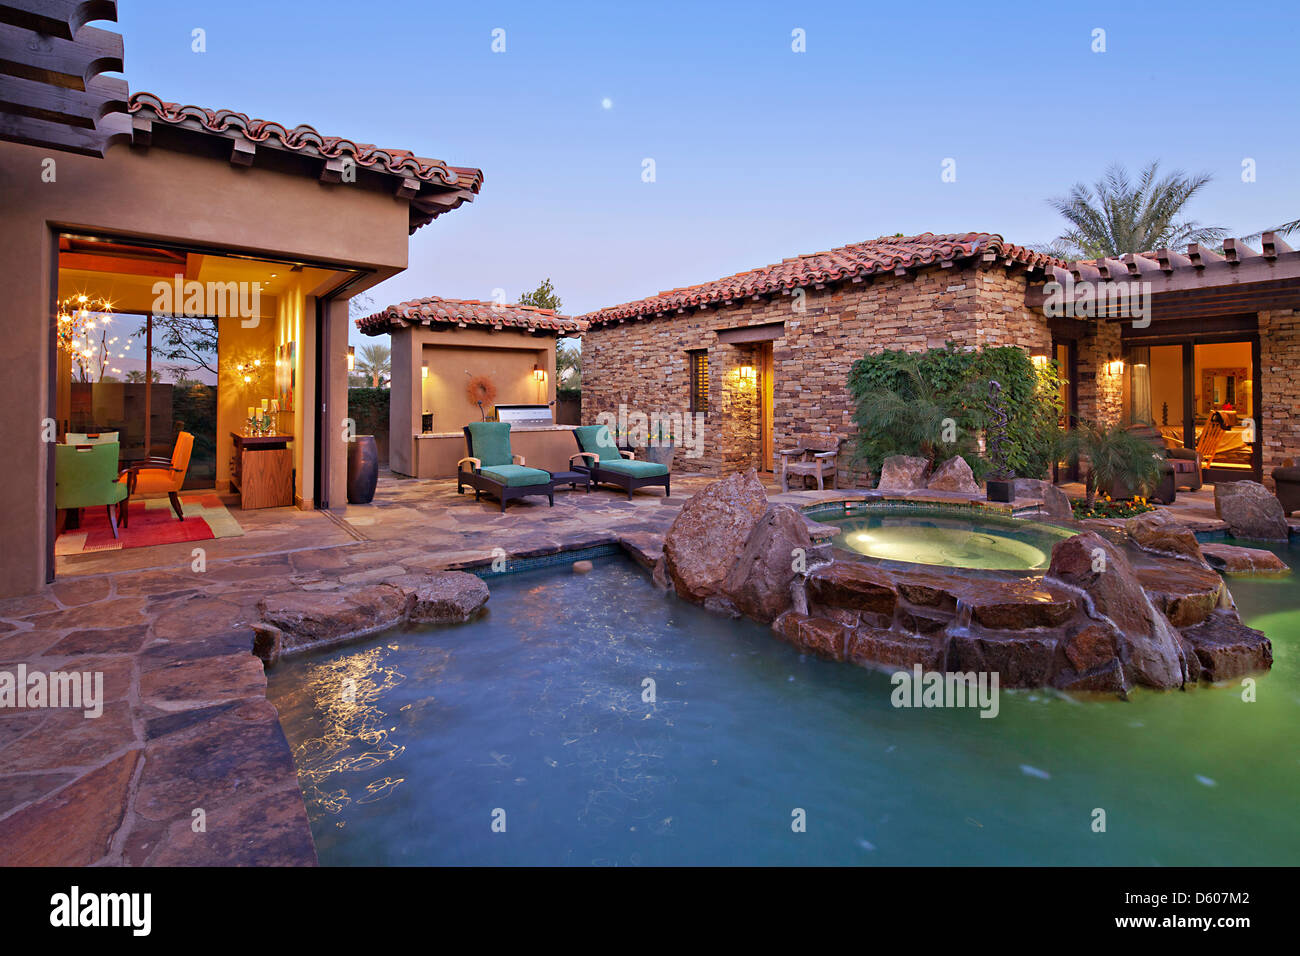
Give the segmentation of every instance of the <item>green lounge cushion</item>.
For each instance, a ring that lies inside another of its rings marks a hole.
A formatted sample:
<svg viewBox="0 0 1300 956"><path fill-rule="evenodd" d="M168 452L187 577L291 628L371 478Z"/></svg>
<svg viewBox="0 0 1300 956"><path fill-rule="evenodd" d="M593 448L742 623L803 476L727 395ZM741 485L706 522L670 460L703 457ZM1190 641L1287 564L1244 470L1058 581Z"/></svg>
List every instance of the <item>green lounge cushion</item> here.
<svg viewBox="0 0 1300 956"><path fill-rule="evenodd" d="M97 505L111 505L120 502L127 494L126 483L117 481L119 442L102 442L83 446L55 445L55 506L60 509L89 507Z"/></svg>
<svg viewBox="0 0 1300 956"><path fill-rule="evenodd" d="M498 422L476 422L468 425L472 444L471 456L479 459L483 467L509 465L513 462L510 443L510 424Z"/></svg>
<svg viewBox="0 0 1300 956"><path fill-rule="evenodd" d="M482 467L479 473L503 484L510 487L519 487L549 484L551 480L550 474L543 470L511 464L501 464L488 467Z"/></svg>
<svg viewBox="0 0 1300 956"><path fill-rule="evenodd" d="M574 429L575 436L582 451L599 454L602 465L607 462L616 462L622 460L621 454L607 426L600 425L581 426Z"/></svg>
<svg viewBox="0 0 1300 956"><path fill-rule="evenodd" d="M617 473L640 479L667 475L670 471L666 465L653 462L625 459L617 461L607 461L602 459L599 468L603 470Z"/></svg>

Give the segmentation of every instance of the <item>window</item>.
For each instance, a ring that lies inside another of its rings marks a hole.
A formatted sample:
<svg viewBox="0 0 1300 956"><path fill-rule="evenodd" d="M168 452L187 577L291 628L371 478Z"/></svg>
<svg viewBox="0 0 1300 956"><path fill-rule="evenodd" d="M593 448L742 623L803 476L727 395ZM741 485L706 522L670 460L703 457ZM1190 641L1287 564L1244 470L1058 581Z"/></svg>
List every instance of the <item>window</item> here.
<svg viewBox="0 0 1300 956"><path fill-rule="evenodd" d="M687 354L690 376L690 413L707 413L708 409L709 388L708 365L708 355L706 350L691 350Z"/></svg>

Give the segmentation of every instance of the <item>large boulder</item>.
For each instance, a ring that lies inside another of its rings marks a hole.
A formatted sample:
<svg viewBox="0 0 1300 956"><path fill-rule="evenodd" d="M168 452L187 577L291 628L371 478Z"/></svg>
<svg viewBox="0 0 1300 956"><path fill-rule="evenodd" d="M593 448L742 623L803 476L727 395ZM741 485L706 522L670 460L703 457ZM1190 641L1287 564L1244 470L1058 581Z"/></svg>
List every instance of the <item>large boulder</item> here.
<svg viewBox="0 0 1300 956"><path fill-rule="evenodd" d="M1189 561L1201 566L1207 566L1199 544L1193 532L1164 509L1157 509L1129 519L1125 523L1125 529L1131 541L1140 549Z"/></svg>
<svg viewBox="0 0 1300 956"><path fill-rule="evenodd" d="M1047 578L1075 589L1085 597L1084 610L1090 618L1111 629L1117 657L1129 682L1159 688L1179 687L1185 682L1186 666L1181 637L1167 618L1149 600L1128 560L1118 548L1094 532L1085 532L1058 543L1053 550ZM1095 633L1090 642L1094 647L1105 644ZM1109 667L1103 661L1098 667Z"/></svg>
<svg viewBox="0 0 1300 956"><path fill-rule="evenodd" d="M258 606L263 621L282 632L278 642L282 651L316 645L322 645L391 627L405 620L412 601L409 593L400 588L387 585L370 585L328 592L297 590L268 595L259 601Z"/></svg>
<svg viewBox="0 0 1300 956"><path fill-rule="evenodd" d="M796 567L806 569L813 543L806 521L799 512L787 505L778 504L770 507L754 527L739 559L732 568L723 586L724 591L738 610L750 617L765 623L772 621L792 606L791 585L797 574Z"/></svg>
<svg viewBox="0 0 1300 956"><path fill-rule="evenodd" d="M1221 482L1215 484L1215 512L1228 526L1228 530L1234 537L1269 540L1285 540L1288 536L1288 527L1282 504L1264 485L1251 481Z"/></svg>
<svg viewBox="0 0 1300 956"><path fill-rule="evenodd" d="M1014 482L1014 493L1016 498L1036 498L1043 501L1042 512L1051 518L1059 520L1070 520L1074 517L1070 500L1067 494L1048 480L1036 479L1016 478Z"/></svg>
<svg viewBox="0 0 1300 956"><path fill-rule="evenodd" d="M1272 552L1267 550L1246 548L1221 542L1207 542L1200 545L1202 553L1210 566L1225 574L1281 574L1289 571L1288 565Z"/></svg>
<svg viewBox="0 0 1300 956"><path fill-rule="evenodd" d="M1234 612L1221 609L1195 627L1187 628L1182 631L1197 659L1192 664L1194 677L1198 664L1202 679L1215 681L1228 679L1271 668L1273 659L1271 643L1263 633L1242 623Z"/></svg>
<svg viewBox="0 0 1300 956"><path fill-rule="evenodd" d="M885 459L882 465L880 479L877 487L878 491L903 492L921 490L926 487L925 473L928 463L926 458L903 456L892 456Z"/></svg>
<svg viewBox="0 0 1300 956"><path fill-rule="evenodd" d="M680 597L703 604L708 598L725 597L723 585L742 554L756 524L766 511L768 504L765 492L753 469L743 474L735 473L708 485L685 503L665 536L663 553L666 573Z"/></svg>
<svg viewBox="0 0 1300 956"><path fill-rule="evenodd" d="M390 579L388 583L402 589L411 595L412 601L409 618L412 622L427 623L462 623L474 617L490 598L488 585L476 575L460 571L435 571L430 573L410 574Z"/></svg>
<svg viewBox="0 0 1300 956"><path fill-rule="evenodd" d="M955 456L947 460L932 473L926 484L928 490L978 495L980 490L970 467L963 457Z"/></svg>

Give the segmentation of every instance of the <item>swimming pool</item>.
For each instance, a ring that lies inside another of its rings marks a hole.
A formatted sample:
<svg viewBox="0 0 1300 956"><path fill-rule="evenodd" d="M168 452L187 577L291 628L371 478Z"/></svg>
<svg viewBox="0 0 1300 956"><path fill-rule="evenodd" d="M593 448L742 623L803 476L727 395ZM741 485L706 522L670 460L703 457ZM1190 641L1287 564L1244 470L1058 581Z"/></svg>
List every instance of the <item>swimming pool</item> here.
<svg viewBox="0 0 1300 956"><path fill-rule="evenodd" d="M846 514L842 507L809 511L808 516L822 523L834 525L839 529L832 543L838 547L881 561L985 570L1033 571L1049 567L1053 545L1075 533L1037 521L1004 518L971 508L955 509L866 505Z"/></svg>
<svg viewBox="0 0 1300 956"><path fill-rule="evenodd" d="M1257 702L1244 703L1238 683L1183 692L1136 692L1130 701L1071 699L1049 691L1003 691L997 719L983 719L975 709L894 709L889 675L802 656L756 624L722 618L657 591L631 562L611 557L586 576L555 569L494 577L488 615L468 625L403 632L289 661L271 672L270 692L294 751L322 864L1079 864L1300 864L1300 830L1293 811L1300 788L1300 657L1300 585L1293 578L1231 580L1243 617L1273 638L1275 666L1258 680ZM1106 832L1093 832L1096 809L1105 810ZM806 815L806 833L791 830L798 810Z"/></svg>

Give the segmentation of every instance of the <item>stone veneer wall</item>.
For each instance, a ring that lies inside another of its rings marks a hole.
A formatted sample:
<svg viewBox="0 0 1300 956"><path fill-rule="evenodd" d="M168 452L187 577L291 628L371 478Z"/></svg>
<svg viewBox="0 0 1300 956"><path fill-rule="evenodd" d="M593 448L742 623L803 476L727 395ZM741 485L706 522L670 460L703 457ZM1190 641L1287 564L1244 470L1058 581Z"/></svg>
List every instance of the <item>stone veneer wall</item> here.
<svg viewBox="0 0 1300 956"><path fill-rule="evenodd" d="M620 404L640 412L686 412L689 406L688 349L709 350L710 396L703 455L695 460L678 455L677 469L717 474L758 466L760 454L758 383L743 382L737 370L742 364L756 363L753 345L729 345L718 341L717 330L784 322L783 334L773 341L775 450L787 447L800 435L813 433L851 436L853 408L846 382L851 364L863 355L898 348L919 351L953 342L963 346L1016 345L1041 354L1049 353L1051 340L1045 319L1024 306L1025 279L999 268L934 268L902 276L888 275L806 291L803 312L794 312L795 297L779 295L593 328L583 336L583 422L592 423L600 411L617 412ZM838 465L847 470L847 454Z"/></svg>
<svg viewBox="0 0 1300 956"><path fill-rule="evenodd" d="M1078 341L1078 414L1080 418L1101 424L1112 425L1120 422L1123 414L1123 372L1115 373L1108 368L1108 359L1122 359L1121 327L1118 323L1102 322L1091 323L1089 333Z"/></svg>
<svg viewBox="0 0 1300 956"><path fill-rule="evenodd" d="M1286 458L1300 460L1300 374L1300 314L1295 309L1259 312L1262 382L1257 394L1263 443L1262 466L1264 482L1272 487L1271 470L1280 466Z"/></svg>

